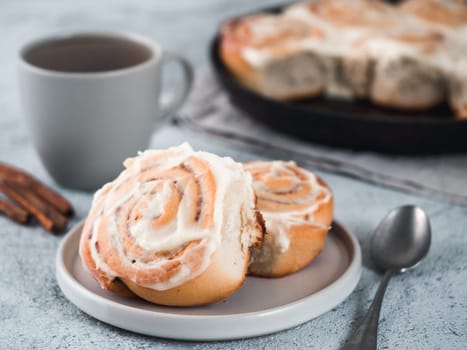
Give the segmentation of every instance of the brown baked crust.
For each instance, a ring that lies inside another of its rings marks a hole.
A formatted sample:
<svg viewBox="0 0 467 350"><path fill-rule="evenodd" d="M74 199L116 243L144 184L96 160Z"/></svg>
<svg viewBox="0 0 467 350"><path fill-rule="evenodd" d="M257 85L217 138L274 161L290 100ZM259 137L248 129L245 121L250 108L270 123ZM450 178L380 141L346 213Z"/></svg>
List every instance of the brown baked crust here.
<svg viewBox="0 0 467 350"><path fill-rule="evenodd" d="M227 298L242 286L245 280L246 270L248 265L249 253L245 254L244 262L243 263L245 267L241 277L234 279L229 277L228 267L222 260L220 253L215 253L207 270L197 277L177 287L162 291L142 287L129 280L123 280L127 287L136 295L150 302L162 305L171 306L192 306L203 305L217 302Z"/></svg>

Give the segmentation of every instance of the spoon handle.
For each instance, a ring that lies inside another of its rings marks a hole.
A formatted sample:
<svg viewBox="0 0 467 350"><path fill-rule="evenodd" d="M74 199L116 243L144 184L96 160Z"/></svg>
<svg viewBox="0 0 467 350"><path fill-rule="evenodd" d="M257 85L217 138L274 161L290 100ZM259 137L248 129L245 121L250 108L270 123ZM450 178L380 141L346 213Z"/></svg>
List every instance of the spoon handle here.
<svg viewBox="0 0 467 350"><path fill-rule="evenodd" d="M393 276L394 272L388 270L384 275L371 305L363 322L350 339L340 350L377 350L377 331L379 318L383 297L390 278Z"/></svg>

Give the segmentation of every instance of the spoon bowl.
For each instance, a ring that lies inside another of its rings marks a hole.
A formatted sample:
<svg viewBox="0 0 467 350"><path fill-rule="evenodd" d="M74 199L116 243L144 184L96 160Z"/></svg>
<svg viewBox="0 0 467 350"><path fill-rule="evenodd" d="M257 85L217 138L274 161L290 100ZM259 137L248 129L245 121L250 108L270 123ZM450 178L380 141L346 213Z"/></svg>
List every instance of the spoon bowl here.
<svg viewBox="0 0 467 350"><path fill-rule="evenodd" d="M428 252L431 242L431 230L429 221L427 215L421 208L411 205L407 205L391 210L379 225L373 235L370 244L370 252L372 260L380 270L403 271L408 268L415 266Z"/></svg>

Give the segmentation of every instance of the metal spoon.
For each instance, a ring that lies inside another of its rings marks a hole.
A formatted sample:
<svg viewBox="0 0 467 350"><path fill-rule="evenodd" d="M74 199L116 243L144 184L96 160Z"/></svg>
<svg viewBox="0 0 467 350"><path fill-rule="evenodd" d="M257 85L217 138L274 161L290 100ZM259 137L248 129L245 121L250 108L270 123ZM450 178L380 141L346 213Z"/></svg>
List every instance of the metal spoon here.
<svg viewBox="0 0 467 350"><path fill-rule="evenodd" d="M425 212L420 208L415 206L407 205L394 209L384 218L375 231L370 242L370 248L371 258L378 268L386 271L381 281L374 299L368 311L363 323L357 330L352 337L340 350L375 350L377 347L377 330L380 311L383 298L387 285L391 277L397 273L404 272L407 268L414 267L428 252L431 241L431 230L429 220Z"/></svg>

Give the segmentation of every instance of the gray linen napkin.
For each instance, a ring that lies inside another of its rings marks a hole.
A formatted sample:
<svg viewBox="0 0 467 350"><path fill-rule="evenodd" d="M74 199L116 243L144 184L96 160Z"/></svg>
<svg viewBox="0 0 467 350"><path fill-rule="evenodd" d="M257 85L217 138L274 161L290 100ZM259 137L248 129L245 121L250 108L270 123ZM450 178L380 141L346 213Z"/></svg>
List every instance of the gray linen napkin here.
<svg viewBox="0 0 467 350"><path fill-rule="evenodd" d="M277 132L250 118L230 104L227 94L222 89L210 69L203 69L198 72L193 91L187 103L177 118L178 123L193 130L216 136L230 143L252 147L274 158L291 159L328 171L335 172L355 177L365 181L388 186L467 206L467 154L457 155L425 156L396 156L328 147L307 142Z"/></svg>

